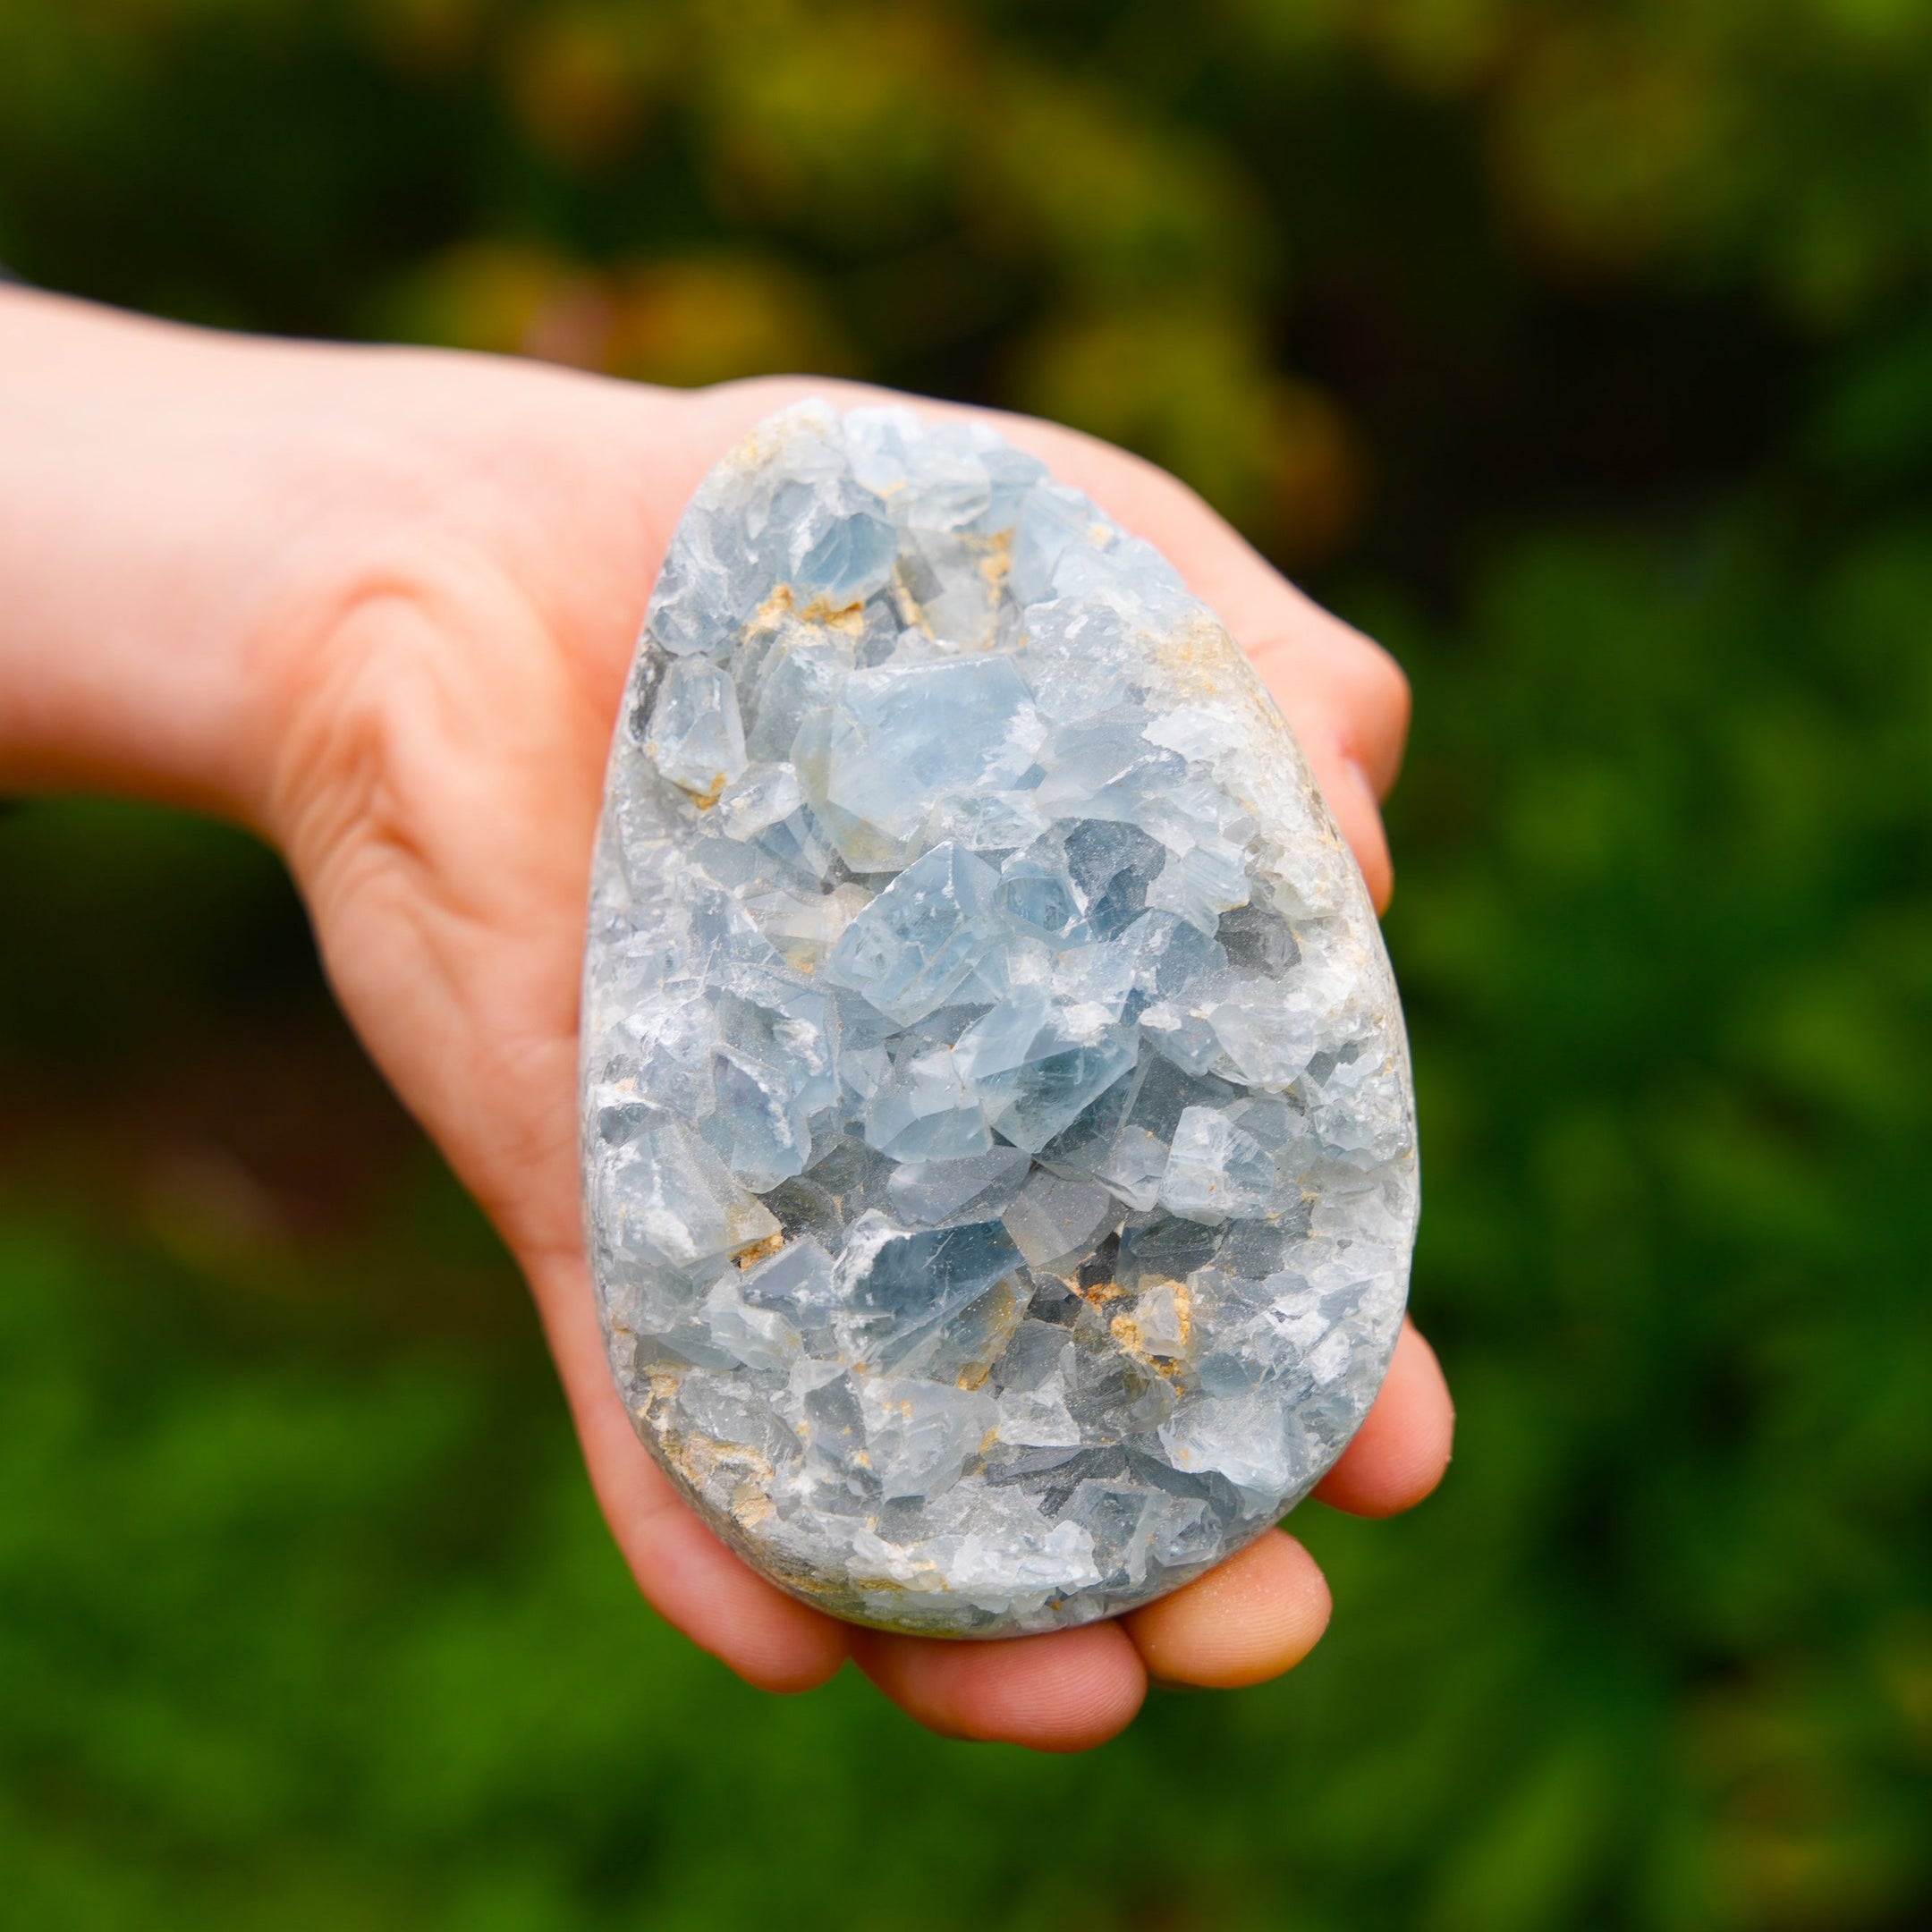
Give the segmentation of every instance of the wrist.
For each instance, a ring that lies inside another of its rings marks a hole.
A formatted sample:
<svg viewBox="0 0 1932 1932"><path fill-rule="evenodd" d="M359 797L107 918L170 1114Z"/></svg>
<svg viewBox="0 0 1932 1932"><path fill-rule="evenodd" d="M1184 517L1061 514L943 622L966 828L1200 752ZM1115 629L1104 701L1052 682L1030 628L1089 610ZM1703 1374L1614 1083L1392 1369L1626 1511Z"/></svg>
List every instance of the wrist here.
<svg viewBox="0 0 1932 1932"><path fill-rule="evenodd" d="M243 786L235 764L233 584L224 585L213 560L235 534L242 500L217 453L225 434L212 339L59 298L6 289L0 296L0 785L10 791L95 789L138 793L235 812Z"/></svg>
<svg viewBox="0 0 1932 1932"><path fill-rule="evenodd" d="M326 466L292 399L327 383L337 352L229 336L148 321L68 300L0 288L0 792L99 789L206 809L258 826L275 733L275 679L265 656L282 607L299 601L322 530Z"/></svg>

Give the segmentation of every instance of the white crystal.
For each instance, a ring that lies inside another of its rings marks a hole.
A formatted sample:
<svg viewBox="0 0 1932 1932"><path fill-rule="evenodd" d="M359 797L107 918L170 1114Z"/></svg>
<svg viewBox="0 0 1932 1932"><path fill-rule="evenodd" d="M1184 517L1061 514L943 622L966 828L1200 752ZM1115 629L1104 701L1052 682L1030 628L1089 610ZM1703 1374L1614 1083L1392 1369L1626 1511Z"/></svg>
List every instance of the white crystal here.
<svg viewBox="0 0 1932 1932"><path fill-rule="evenodd" d="M915 1055L886 1074L868 1098L863 1118L866 1143L899 1161L949 1163L991 1152L993 1141L976 1092L964 1080L953 1050L940 1046Z"/></svg>
<svg viewBox="0 0 1932 1932"><path fill-rule="evenodd" d="M1204 1106L1186 1108L1177 1123L1159 1190L1158 1199L1172 1213L1210 1224L1233 1218L1262 1217L1276 1208L1282 1178L1267 1148L1225 1113Z"/></svg>
<svg viewBox="0 0 1932 1932"><path fill-rule="evenodd" d="M751 1247L780 1232L780 1224L702 1140L675 1121L658 1121L594 1159L593 1213L614 1256L683 1267Z"/></svg>
<svg viewBox="0 0 1932 1932"><path fill-rule="evenodd" d="M702 660L681 659L667 667L653 708L645 750L665 777L684 789L716 798L725 784L740 775L746 765L746 749L735 686L726 673Z"/></svg>
<svg viewBox="0 0 1932 1932"><path fill-rule="evenodd" d="M717 818L727 836L747 841L792 816L804 801L795 772L788 762L753 766L727 785L717 800Z"/></svg>
<svg viewBox="0 0 1932 1932"><path fill-rule="evenodd" d="M787 1589L842 1615L911 1631L987 1636L1072 1625L1148 1600L1238 1548L1303 1495L1340 1452L1373 1396L1400 1324L1417 1203L1411 1105L1398 1006L1362 886L1278 716L1227 635L1155 553L981 426L806 404L765 424L699 487L665 559L618 727L596 862L583 1006L584 1146L592 1260L616 1378L645 1442L715 1530Z"/></svg>

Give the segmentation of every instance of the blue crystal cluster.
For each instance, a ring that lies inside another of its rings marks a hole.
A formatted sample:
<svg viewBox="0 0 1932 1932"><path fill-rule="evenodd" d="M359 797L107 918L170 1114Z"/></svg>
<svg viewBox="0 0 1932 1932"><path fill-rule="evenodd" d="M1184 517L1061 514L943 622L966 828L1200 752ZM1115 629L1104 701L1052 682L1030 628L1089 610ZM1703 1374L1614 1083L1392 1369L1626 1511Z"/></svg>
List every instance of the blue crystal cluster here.
<svg viewBox="0 0 1932 1932"><path fill-rule="evenodd" d="M807 403L767 422L707 479L682 520L658 583L617 730L595 869L584 1009L583 1140L592 1259L615 1377L644 1441L716 1530L784 1587L847 1618L926 1633L999 1636L1114 1614L1177 1586L1250 1540L1310 1487L1347 1443L1378 1385L1401 1319L1417 1202L1411 1103L1400 1015L1371 910L1285 727L1227 634L1159 555L984 427Z"/></svg>

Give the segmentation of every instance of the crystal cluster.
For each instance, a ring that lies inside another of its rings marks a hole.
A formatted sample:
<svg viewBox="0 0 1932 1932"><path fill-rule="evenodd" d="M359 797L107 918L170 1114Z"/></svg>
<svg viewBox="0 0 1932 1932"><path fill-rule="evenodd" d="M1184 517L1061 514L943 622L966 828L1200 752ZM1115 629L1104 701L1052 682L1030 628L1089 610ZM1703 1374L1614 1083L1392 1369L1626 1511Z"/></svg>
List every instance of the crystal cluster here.
<svg viewBox="0 0 1932 1932"><path fill-rule="evenodd" d="M1228 635L1160 556L984 427L807 402L766 423L705 481L682 521L657 589L617 729L595 869L584 1006L583 1123L591 1255L614 1374L643 1440L718 1533L782 1586L839 1615L891 1629L988 1637L1073 1624L1134 1606L1188 1580L1273 1523L1334 1462L1376 1393L1401 1320L1417 1201L1411 1101L1398 1005L1366 895L1281 719Z"/></svg>

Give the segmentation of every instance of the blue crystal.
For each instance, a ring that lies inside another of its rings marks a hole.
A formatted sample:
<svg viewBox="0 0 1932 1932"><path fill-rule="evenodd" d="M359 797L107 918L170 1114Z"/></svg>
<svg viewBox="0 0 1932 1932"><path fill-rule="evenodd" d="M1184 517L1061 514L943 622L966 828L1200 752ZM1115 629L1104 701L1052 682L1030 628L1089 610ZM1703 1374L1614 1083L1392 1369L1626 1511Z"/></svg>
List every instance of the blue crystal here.
<svg viewBox="0 0 1932 1932"><path fill-rule="evenodd" d="M759 672L753 720L746 738L747 750L753 758L790 761L801 726L808 716L834 702L856 665L854 640L840 632L794 623L787 626L765 652Z"/></svg>
<svg viewBox="0 0 1932 1932"><path fill-rule="evenodd" d="M1084 918L1084 902L1074 885L1063 854L1054 844L1037 844L1013 855L1002 866L997 895L998 909L1009 926L1024 935L1038 937L1056 948L1081 944L1094 936Z"/></svg>
<svg viewBox="0 0 1932 1932"><path fill-rule="evenodd" d="M938 1046L913 1055L885 1078L868 1098L864 1116L865 1139L869 1145L903 1162L951 1162L990 1152L993 1140L975 1091L963 1080L951 1048Z"/></svg>
<svg viewBox="0 0 1932 1932"><path fill-rule="evenodd" d="M1032 1165L1022 1152L1010 1148L996 1148L976 1157L933 1159L898 1165L887 1184L888 1198L894 1212L909 1226L943 1223L978 1205L1004 1206L1006 1199L1020 1190Z"/></svg>
<svg viewBox="0 0 1932 1932"><path fill-rule="evenodd" d="M1011 660L999 656L936 664L890 665L852 674L843 685L836 703L807 716L791 751L806 792L850 864L859 870L897 869L917 855L916 836L937 797L973 790L1006 764L1025 764L1013 741L1014 729L1031 710L1028 691Z"/></svg>
<svg viewBox="0 0 1932 1932"><path fill-rule="evenodd" d="M665 776L683 789L715 798L726 784L741 774L746 766L746 749L735 686L726 673L702 659L683 659L672 664L664 674L649 719L644 748Z"/></svg>
<svg viewBox="0 0 1932 1932"><path fill-rule="evenodd" d="M954 1056L981 1098L989 1124L1013 1145L1034 1153L1073 1123L1081 1112L1135 1063L1133 1030L1119 1024L1089 1025L1047 996L1027 991L990 1012L962 1038Z"/></svg>
<svg viewBox="0 0 1932 1932"><path fill-rule="evenodd" d="M903 1025L919 1020L943 1006L998 936L991 911L996 876L985 862L955 843L938 846L901 873L849 926L831 958L827 972L838 983L860 993L883 1013Z"/></svg>
<svg viewBox="0 0 1932 1932"><path fill-rule="evenodd" d="M885 519L860 513L831 523L804 556L792 580L801 592L815 593L835 606L855 603L888 581L897 552L897 536Z"/></svg>
<svg viewBox="0 0 1932 1932"><path fill-rule="evenodd" d="M1086 899L1088 924L1099 937L1111 937L1127 928L1146 909L1148 888L1165 868L1168 854L1157 840L1134 825L1092 818L1077 819L1063 835L1070 874Z"/></svg>
<svg viewBox="0 0 1932 1932"><path fill-rule="evenodd" d="M1021 1253L999 1222L989 1222L914 1233L887 1235L844 1289L852 1330L873 1366L889 1369L913 1352L945 1320L962 1312L995 1284L1022 1268Z"/></svg>
<svg viewBox="0 0 1932 1932"><path fill-rule="evenodd" d="M1397 1334L1416 1206L1412 1122L1399 1013L1362 888L1290 741L1231 640L1158 555L979 423L807 405L768 421L699 487L666 556L616 734L597 854L584 991L582 1109L591 1255L614 1376L644 1440L709 1524L785 1588L840 1614L895 1629L969 1636L1055 1628L1118 1612L1181 1584L1266 1528L1331 1464L1368 1406Z"/></svg>

